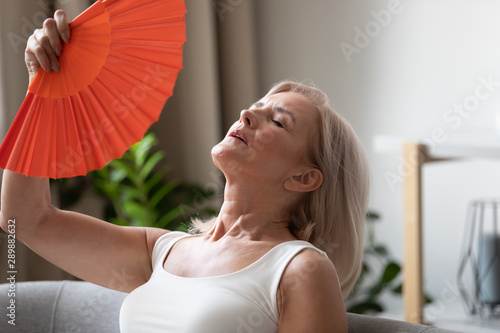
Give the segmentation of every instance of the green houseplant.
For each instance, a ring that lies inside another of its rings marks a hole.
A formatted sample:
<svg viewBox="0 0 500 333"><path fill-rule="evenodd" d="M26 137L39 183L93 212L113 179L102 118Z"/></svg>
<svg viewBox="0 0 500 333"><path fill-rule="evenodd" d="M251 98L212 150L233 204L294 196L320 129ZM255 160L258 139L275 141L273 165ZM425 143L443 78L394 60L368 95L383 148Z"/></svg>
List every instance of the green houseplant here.
<svg viewBox="0 0 500 333"><path fill-rule="evenodd" d="M171 165L164 163L165 154L162 150L152 151L158 142L154 132L149 132L142 139L127 150L121 158L113 160L100 170L96 170L90 173L94 188L107 202L104 215L108 221L121 225L167 228L173 230L187 230L190 217L194 215L212 215L216 212L209 207L199 207L197 203L201 200L207 202L213 197L214 193L205 190L199 186L182 183L178 180L165 180L165 176L171 169Z"/></svg>

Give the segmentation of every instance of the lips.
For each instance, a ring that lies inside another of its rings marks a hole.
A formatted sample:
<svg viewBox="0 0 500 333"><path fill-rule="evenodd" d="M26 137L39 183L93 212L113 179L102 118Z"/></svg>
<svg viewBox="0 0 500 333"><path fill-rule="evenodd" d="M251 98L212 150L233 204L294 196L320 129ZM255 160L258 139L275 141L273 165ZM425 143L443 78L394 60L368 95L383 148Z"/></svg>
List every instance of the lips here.
<svg viewBox="0 0 500 333"><path fill-rule="evenodd" d="M246 144L248 145L248 143L247 139L245 135L242 131L238 130L232 130L228 135L228 136L236 138L242 141Z"/></svg>

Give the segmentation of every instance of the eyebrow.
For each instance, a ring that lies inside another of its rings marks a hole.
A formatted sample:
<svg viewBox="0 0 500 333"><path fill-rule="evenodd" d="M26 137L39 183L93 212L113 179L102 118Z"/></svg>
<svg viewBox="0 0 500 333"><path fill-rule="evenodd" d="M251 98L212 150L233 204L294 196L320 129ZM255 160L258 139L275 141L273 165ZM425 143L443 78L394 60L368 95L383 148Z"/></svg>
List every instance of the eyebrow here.
<svg viewBox="0 0 500 333"><path fill-rule="evenodd" d="M293 122L295 122L295 118L293 113L287 109L284 108L280 106L275 106L274 108L277 112L286 114L292 118ZM264 103L262 102L257 102L253 104L252 103L251 107L260 107L264 106Z"/></svg>

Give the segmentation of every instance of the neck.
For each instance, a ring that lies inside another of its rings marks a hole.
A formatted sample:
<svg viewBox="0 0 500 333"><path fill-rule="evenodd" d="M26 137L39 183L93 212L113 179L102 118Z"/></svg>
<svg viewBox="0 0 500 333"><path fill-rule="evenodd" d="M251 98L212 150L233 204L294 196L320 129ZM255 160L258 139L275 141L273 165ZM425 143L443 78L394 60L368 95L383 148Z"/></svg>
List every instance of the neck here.
<svg viewBox="0 0 500 333"><path fill-rule="evenodd" d="M287 203L291 200L290 195L281 191L273 190L272 186L249 184L237 184L227 181L224 193L224 202L214 226L207 235L216 240L226 236L237 238L243 238L251 240L268 240L272 239L281 240L289 240L293 237L288 228L289 221L286 212Z"/></svg>

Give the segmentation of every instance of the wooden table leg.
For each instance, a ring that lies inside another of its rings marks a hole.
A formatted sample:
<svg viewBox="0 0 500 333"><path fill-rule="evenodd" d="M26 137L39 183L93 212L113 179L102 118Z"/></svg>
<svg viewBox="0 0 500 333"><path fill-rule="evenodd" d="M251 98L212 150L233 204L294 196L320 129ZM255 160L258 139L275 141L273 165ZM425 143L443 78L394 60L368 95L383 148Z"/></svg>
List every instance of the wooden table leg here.
<svg viewBox="0 0 500 333"><path fill-rule="evenodd" d="M403 293L405 312L405 320L409 322L418 323L423 323L423 313L424 299L423 295L422 234L422 166L425 162L426 158L425 146L417 143L405 143L403 153L405 170L404 181L404 251L403 274Z"/></svg>

